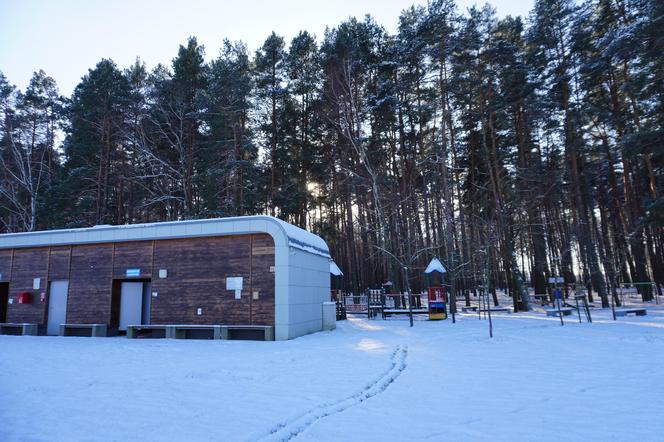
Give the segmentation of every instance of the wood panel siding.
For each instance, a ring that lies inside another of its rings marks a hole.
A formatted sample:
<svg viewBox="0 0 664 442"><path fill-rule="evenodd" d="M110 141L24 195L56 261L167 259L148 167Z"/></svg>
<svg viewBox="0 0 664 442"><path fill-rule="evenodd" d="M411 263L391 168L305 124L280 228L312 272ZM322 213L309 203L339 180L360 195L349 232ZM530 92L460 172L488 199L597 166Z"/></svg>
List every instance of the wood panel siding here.
<svg viewBox="0 0 664 442"><path fill-rule="evenodd" d="M274 325L275 315L275 274L269 270L275 266L275 249L273 239L268 235L254 235L252 251L252 291L256 293L258 299L253 299L253 292L252 295L252 323L260 325Z"/></svg>
<svg viewBox="0 0 664 442"><path fill-rule="evenodd" d="M203 324L207 323L234 324L252 324L252 290L251 269L252 237L265 243L269 241L272 245L272 262L274 262L274 249L272 237L265 235L238 235L232 236L160 241L155 242L154 261L154 277L152 281L152 291L159 295L152 298L152 323L184 323ZM258 302L267 305L261 310L268 311L270 303L274 306L274 276L270 281L260 281L268 296ZM243 277L243 288L240 299L235 299L235 292L226 289L226 277ZM261 322L270 325L274 324L274 307ZM168 277L163 279L157 277L160 268L168 271ZM198 308L202 308L202 315L197 314ZM273 298L270 302L269 292Z"/></svg>
<svg viewBox="0 0 664 442"><path fill-rule="evenodd" d="M49 273L48 277L49 281L58 280L65 280L69 279L69 272L71 248L69 245L64 247L54 247L50 249L49 264Z"/></svg>
<svg viewBox="0 0 664 442"><path fill-rule="evenodd" d="M12 262L12 249L5 249L0 251L0 275L1 273L0 281L8 281L10 278Z"/></svg>
<svg viewBox="0 0 664 442"><path fill-rule="evenodd" d="M114 262L113 277L119 279L126 278L126 271L129 269L140 269L140 278L147 278L151 277L152 267L153 241L140 241L134 242L115 243Z"/></svg>
<svg viewBox="0 0 664 442"><path fill-rule="evenodd" d="M45 302L41 301L40 294L46 292L47 288L49 257L49 248L27 248L14 250L13 265L11 271L10 291L9 296L13 299L13 303L7 306L7 322L25 322L43 324L45 315ZM31 294L31 302L27 304L18 304L18 297L21 292L27 292ZM40 278L40 289L33 289L33 282L35 278Z"/></svg>
<svg viewBox="0 0 664 442"><path fill-rule="evenodd" d="M67 307L67 323L110 323L110 312L112 281L113 244L94 244L92 245L77 245L72 247L71 264L71 269Z"/></svg>
<svg viewBox="0 0 664 442"><path fill-rule="evenodd" d="M14 250L14 263L12 268L12 250L0 250L0 270L3 274L3 280L10 280L11 294L15 299L20 291L34 292L32 304L23 305L9 305L8 320L15 322L30 322L45 324L45 303L40 302L38 291L32 291L33 278L42 278L42 287L39 292L46 290L48 280L69 279L67 323L118 323L111 318L113 286L118 290L122 280L151 280L151 291L158 295L151 298L151 323L189 324L247 324L274 325L275 275L269 270L275 263L274 241L269 234L255 234L163 240L79 245ZM235 292L226 289L226 277L242 277L244 281L240 300L235 299ZM140 278L126 278L126 269L140 269ZM160 268L167 270L167 278L158 278ZM257 299L253 299L253 292L259 293ZM201 307L202 315L196 314Z"/></svg>

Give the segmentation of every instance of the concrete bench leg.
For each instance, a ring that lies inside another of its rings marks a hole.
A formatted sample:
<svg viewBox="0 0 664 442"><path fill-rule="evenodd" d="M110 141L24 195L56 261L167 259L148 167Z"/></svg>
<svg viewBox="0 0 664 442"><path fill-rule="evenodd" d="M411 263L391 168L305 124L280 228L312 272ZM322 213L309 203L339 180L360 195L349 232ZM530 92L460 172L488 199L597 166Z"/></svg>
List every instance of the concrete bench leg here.
<svg viewBox="0 0 664 442"><path fill-rule="evenodd" d="M24 324L22 328L22 334L25 335L30 335L34 336L38 335L38 328L37 324Z"/></svg>
<svg viewBox="0 0 664 442"><path fill-rule="evenodd" d="M91 337L107 337L108 333L107 332L107 326L105 325L93 325L91 329Z"/></svg>
<svg viewBox="0 0 664 442"><path fill-rule="evenodd" d="M176 339L179 337L177 336L176 335L176 328L173 326L167 326L165 329L165 338L172 339Z"/></svg>

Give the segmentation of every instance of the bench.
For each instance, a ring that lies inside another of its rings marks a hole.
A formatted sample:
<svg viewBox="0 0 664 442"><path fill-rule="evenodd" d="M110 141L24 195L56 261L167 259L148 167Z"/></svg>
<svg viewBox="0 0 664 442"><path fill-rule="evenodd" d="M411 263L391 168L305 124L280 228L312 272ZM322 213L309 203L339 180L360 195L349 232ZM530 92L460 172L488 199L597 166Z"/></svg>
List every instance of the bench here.
<svg viewBox="0 0 664 442"><path fill-rule="evenodd" d="M131 339L140 338L172 338L174 330L173 330L172 326L162 325L128 325L126 333L127 338Z"/></svg>
<svg viewBox="0 0 664 442"><path fill-rule="evenodd" d="M167 337L178 339L222 339L222 325L173 325L167 327Z"/></svg>
<svg viewBox="0 0 664 442"><path fill-rule="evenodd" d="M562 308L561 307L560 312L563 316L567 316L571 315L574 309L570 308ZM559 310L557 309L546 309L546 312L547 316L559 316Z"/></svg>
<svg viewBox="0 0 664 442"><path fill-rule="evenodd" d="M644 308L634 308L632 309L625 309L615 310L616 317L617 316L626 316L629 314L633 314L636 316L643 316L647 315L647 310Z"/></svg>
<svg viewBox="0 0 664 442"><path fill-rule="evenodd" d="M461 312L477 312L478 307L476 306L463 306L461 310L463 311Z"/></svg>
<svg viewBox="0 0 664 442"><path fill-rule="evenodd" d="M0 334L5 335L30 335L34 336L38 335L38 325L33 323L0 323Z"/></svg>
<svg viewBox="0 0 664 442"><path fill-rule="evenodd" d="M249 340L270 341L274 340L274 326L250 325L225 325L221 327L221 339L234 340Z"/></svg>
<svg viewBox="0 0 664 442"><path fill-rule="evenodd" d="M108 337L108 329L107 324L61 324L60 329L59 336L94 337Z"/></svg>
<svg viewBox="0 0 664 442"><path fill-rule="evenodd" d="M269 341L274 340L274 326L250 325L212 325L186 324L184 325L131 325L127 327L127 338L133 339L140 338L159 338L182 339L205 339L246 340L262 340Z"/></svg>
<svg viewBox="0 0 664 442"><path fill-rule="evenodd" d="M511 313L512 311L510 308L506 307L492 307L491 309L490 307L490 312L492 313L496 312L497 313L503 312L501 313ZM485 308L481 309L478 311L481 313L487 312L487 309Z"/></svg>
<svg viewBox="0 0 664 442"><path fill-rule="evenodd" d="M383 311L385 315L398 314L409 314L410 310L407 308L387 308L383 310ZM412 313L415 314L428 314L430 310L423 308L413 308Z"/></svg>

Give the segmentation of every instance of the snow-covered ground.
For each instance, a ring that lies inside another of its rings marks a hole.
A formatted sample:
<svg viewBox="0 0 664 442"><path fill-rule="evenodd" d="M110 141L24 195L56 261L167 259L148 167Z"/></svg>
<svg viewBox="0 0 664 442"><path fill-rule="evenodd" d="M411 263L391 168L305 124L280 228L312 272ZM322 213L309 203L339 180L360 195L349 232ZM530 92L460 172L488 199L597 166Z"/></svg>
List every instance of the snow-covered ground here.
<svg viewBox="0 0 664 442"><path fill-rule="evenodd" d="M0 441L214 440L219 441L272 440L349 441L464 440L661 440L664 428L664 311L650 305L646 317L610 319L610 311L593 311L594 324L578 323L573 315L562 328L557 318L547 318L541 313L494 315L494 339L488 338L488 324L474 315L460 315L456 324L449 320L432 323L419 318L411 329L405 317L386 320L351 319L339 322L337 330L280 342L146 340L0 336Z"/></svg>

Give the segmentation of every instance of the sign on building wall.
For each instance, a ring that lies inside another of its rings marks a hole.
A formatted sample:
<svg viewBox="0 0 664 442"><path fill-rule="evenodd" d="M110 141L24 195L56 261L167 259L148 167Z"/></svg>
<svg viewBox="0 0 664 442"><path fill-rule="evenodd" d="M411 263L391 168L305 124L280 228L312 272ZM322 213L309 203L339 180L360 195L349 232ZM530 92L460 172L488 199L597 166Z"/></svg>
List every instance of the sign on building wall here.
<svg viewBox="0 0 664 442"><path fill-rule="evenodd" d="M235 292L235 299L241 299L241 294L243 287L243 277L226 277L226 289L231 290Z"/></svg>

